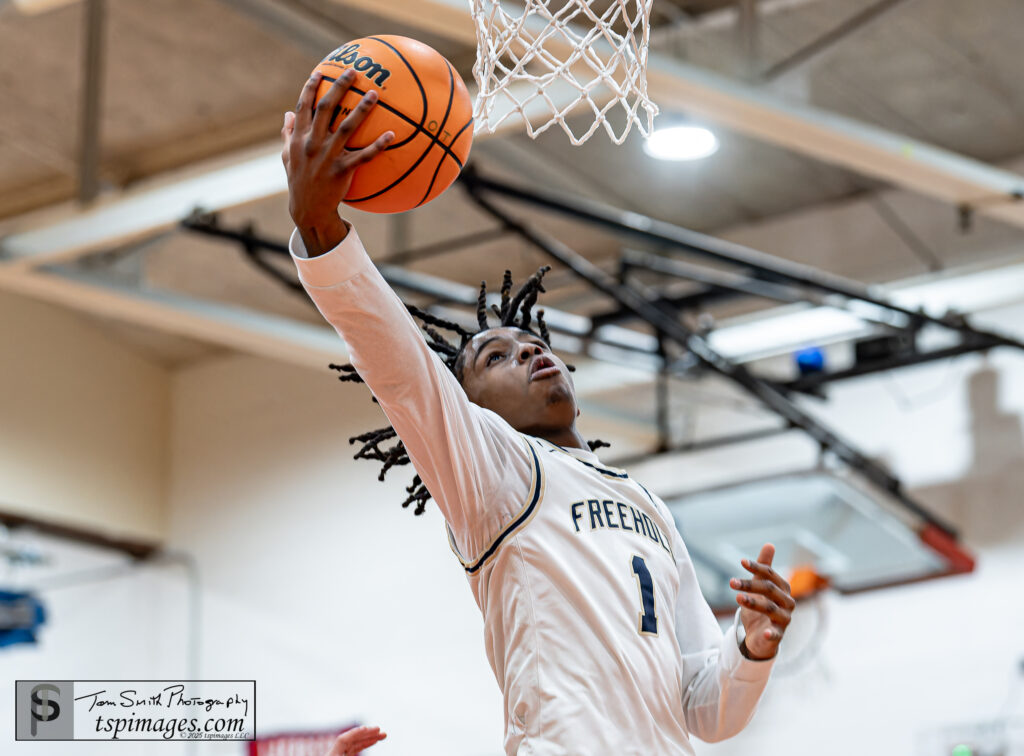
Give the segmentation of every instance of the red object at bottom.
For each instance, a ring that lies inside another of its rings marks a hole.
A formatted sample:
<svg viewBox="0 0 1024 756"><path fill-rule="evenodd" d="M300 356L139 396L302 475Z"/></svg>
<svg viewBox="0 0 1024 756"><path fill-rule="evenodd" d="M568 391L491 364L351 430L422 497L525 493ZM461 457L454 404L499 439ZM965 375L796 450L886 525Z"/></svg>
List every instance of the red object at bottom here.
<svg viewBox="0 0 1024 756"><path fill-rule="evenodd" d="M284 733L259 738L248 743L248 756L325 756L338 735L359 725L353 724L347 726L325 731Z"/></svg>

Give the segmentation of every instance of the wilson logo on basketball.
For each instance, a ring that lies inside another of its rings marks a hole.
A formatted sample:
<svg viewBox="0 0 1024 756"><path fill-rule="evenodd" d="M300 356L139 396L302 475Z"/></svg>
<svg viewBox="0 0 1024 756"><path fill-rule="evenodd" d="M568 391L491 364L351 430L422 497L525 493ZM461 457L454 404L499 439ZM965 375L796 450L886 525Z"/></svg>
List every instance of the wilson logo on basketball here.
<svg viewBox="0 0 1024 756"><path fill-rule="evenodd" d="M359 56L359 43L344 45L327 57L324 62L329 61L335 62L350 66L359 72L364 73L367 77L375 82L378 86L388 79L391 73L388 69L384 68L367 55Z"/></svg>

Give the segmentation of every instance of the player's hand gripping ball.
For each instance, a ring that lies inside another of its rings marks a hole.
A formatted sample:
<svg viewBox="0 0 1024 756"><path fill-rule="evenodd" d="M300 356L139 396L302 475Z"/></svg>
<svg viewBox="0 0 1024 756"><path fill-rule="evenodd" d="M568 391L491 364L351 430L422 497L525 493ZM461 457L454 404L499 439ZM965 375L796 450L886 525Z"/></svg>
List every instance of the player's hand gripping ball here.
<svg viewBox="0 0 1024 756"><path fill-rule="evenodd" d="M366 147L388 130L396 136L375 160L358 167L343 201L355 209L378 213L397 213L418 207L437 197L455 181L469 156L473 132L472 101L464 82L447 60L434 49L414 39L392 35L379 35L353 40L333 51L313 71L322 75L315 97L318 102L329 92L334 81L349 69L356 75L334 110L331 126L332 132L359 104L365 93L375 90L378 100L348 139L346 149L352 151Z"/></svg>

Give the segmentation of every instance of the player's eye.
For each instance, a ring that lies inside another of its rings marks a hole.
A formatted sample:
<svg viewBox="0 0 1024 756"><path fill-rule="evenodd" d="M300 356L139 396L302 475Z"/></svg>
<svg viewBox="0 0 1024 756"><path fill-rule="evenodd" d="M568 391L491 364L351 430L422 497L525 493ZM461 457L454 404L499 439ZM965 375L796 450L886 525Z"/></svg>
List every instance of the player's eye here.
<svg viewBox="0 0 1024 756"><path fill-rule="evenodd" d="M487 357L485 361L486 365L490 365L495 358L501 359L504 353L501 352L493 352Z"/></svg>

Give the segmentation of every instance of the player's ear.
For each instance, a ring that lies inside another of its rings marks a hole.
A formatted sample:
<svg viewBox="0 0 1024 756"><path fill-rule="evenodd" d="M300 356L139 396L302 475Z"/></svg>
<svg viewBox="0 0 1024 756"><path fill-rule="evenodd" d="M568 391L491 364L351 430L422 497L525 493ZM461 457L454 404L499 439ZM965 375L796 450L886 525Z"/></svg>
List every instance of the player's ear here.
<svg viewBox="0 0 1024 756"><path fill-rule="evenodd" d="M578 418L581 414L581 410L578 406L577 409L576 415Z"/></svg>

